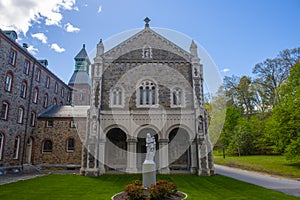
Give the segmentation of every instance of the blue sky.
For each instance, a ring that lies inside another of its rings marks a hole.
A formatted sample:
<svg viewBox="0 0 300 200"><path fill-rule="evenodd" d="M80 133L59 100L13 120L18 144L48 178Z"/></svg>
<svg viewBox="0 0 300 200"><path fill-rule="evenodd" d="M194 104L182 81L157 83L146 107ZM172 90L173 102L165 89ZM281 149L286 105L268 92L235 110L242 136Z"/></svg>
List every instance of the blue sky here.
<svg viewBox="0 0 300 200"><path fill-rule="evenodd" d="M300 46L300 28L299 24L300 18L299 12L300 6L300 0L254 0L250 1L242 0L212 0L208 1L196 0L191 1L157 0L148 1L136 0L84 0L80 1L70 0L53 0L49 1L31 0L0 0L0 29L14 29L19 32L19 43L28 43L31 52L39 59L48 59L50 69L67 83L74 69L74 58L81 49L84 42L88 52L92 51L101 38L105 40L118 33L132 29L144 27L143 19L148 16L151 20L150 27L160 27L174 30L182 33L192 38L206 50L214 61L221 75L251 75L254 65L266 59L275 57L281 50L294 48Z"/></svg>

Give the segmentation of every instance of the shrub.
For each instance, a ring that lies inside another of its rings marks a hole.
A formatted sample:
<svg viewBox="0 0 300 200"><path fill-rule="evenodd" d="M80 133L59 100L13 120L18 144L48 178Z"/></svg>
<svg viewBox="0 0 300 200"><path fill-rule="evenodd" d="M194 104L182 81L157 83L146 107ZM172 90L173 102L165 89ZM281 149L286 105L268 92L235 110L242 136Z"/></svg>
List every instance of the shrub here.
<svg viewBox="0 0 300 200"><path fill-rule="evenodd" d="M148 189L148 195L146 196L144 195L144 191L145 189L140 180L135 180L131 183L133 184L126 185L124 189L127 194L129 198L129 200L138 200L143 199L156 200L160 200L170 196L176 194L177 190L177 186L173 183L165 180L158 180L155 185L151 185Z"/></svg>
<svg viewBox="0 0 300 200"><path fill-rule="evenodd" d="M154 200L162 199L170 196L176 194L177 190L177 186L174 183L166 181L167 180L160 180L156 182L156 185L153 185L148 188L149 195L149 199Z"/></svg>
<svg viewBox="0 0 300 200"><path fill-rule="evenodd" d="M143 198L144 188L142 185L135 185L134 181L133 184L126 185L124 189L128 196L130 200L138 200Z"/></svg>

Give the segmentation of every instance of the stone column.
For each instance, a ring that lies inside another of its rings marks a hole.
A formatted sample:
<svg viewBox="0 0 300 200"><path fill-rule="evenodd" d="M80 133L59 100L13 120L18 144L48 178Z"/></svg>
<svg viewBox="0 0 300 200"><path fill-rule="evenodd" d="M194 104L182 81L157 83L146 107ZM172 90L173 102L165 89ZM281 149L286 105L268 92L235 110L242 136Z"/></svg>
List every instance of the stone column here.
<svg viewBox="0 0 300 200"><path fill-rule="evenodd" d="M159 142L159 172L162 174L169 174L170 172L169 166L169 162L168 155L169 157L168 146L168 139L159 139L158 144Z"/></svg>
<svg viewBox="0 0 300 200"><path fill-rule="evenodd" d="M137 149L136 151L137 143L137 139L136 139L130 138L132 139L127 139L127 165L126 172L131 173L137 173L137 155Z"/></svg>
<svg viewBox="0 0 300 200"><path fill-rule="evenodd" d="M105 174L106 170L105 169L105 150L106 140L104 139L100 139L99 142L98 157L99 155L98 160L99 158L98 162L99 164L98 163L99 167L98 165L99 170L99 174Z"/></svg>
<svg viewBox="0 0 300 200"><path fill-rule="evenodd" d="M191 169L190 169L192 174L196 174L197 170L197 155L196 140L194 139L190 141L191 145Z"/></svg>
<svg viewBox="0 0 300 200"><path fill-rule="evenodd" d="M207 152L207 146L205 141L200 141L202 142L198 143L198 158L199 166L198 175L202 176L206 176L209 175L208 169Z"/></svg>

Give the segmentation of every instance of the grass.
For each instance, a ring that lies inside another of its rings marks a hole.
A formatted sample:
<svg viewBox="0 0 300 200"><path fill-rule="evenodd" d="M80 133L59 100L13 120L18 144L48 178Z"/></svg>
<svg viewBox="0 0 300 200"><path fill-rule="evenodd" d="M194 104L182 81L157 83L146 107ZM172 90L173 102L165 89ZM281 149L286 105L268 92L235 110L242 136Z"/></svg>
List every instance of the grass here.
<svg viewBox="0 0 300 200"><path fill-rule="evenodd" d="M283 176L291 178L300 178L300 162L287 161L285 157L283 156L239 156L241 157L235 156L226 156L225 160L222 156L216 156L215 154L214 159L216 164L219 164L234 167L250 170L262 172L275 175Z"/></svg>
<svg viewBox="0 0 300 200"><path fill-rule="evenodd" d="M113 194L122 191L125 185L130 183L136 179L142 179L141 175L105 175L95 178L76 175L49 175L38 178L0 186L0 200L16 200L20 199L25 200L51 200L99 200L109 200ZM189 195L188 200L203 200L207 199L211 200L218 199L287 199L299 199L282 193L270 190L222 176L202 177L191 175L158 175L156 179L163 179L174 182L178 185L178 189L188 194Z"/></svg>

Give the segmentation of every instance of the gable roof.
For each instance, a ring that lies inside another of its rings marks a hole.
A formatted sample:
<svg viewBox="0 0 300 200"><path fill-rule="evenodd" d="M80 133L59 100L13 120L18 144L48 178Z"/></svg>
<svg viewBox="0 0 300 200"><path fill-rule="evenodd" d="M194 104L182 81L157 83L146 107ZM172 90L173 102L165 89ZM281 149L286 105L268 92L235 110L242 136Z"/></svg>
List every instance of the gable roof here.
<svg viewBox="0 0 300 200"><path fill-rule="evenodd" d="M188 52L179 46L158 33L150 28L146 26L146 27L137 33L120 43L103 54L103 57L107 59L108 60L113 60L133 50L141 49L146 46L150 46L151 48L162 49L166 50L179 55L180 56L184 58L188 61L190 61L192 57L192 55Z"/></svg>

